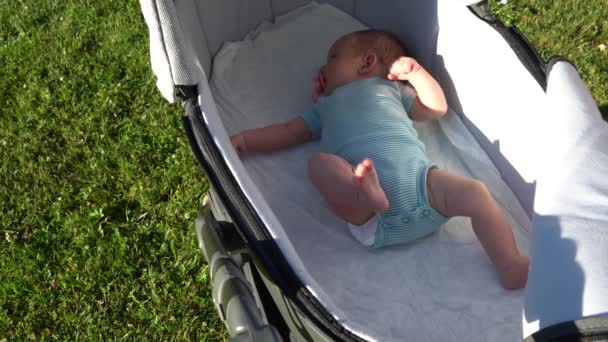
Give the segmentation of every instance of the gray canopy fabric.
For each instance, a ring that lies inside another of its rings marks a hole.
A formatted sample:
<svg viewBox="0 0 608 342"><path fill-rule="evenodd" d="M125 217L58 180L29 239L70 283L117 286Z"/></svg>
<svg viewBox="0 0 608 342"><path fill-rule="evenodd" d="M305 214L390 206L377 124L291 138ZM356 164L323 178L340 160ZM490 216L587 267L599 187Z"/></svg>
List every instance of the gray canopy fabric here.
<svg viewBox="0 0 608 342"><path fill-rule="evenodd" d="M171 102L175 101L174 89L176 85L195 85L207 78L200 62L210 62L210 53L201 53L199 47L206 45L204 35L195 39L187 40L193 34L199 35L204 31L193 32L191 26L184 20L193 18L182 13L178 16L177 10L173 1L141 0L141 6L143 14L149 29L150 39L150 54L152 67L157 79L157 86L164 97ZM193 26L197 21L190 20ZM190 6L196 6L193 1Z"/></svg>

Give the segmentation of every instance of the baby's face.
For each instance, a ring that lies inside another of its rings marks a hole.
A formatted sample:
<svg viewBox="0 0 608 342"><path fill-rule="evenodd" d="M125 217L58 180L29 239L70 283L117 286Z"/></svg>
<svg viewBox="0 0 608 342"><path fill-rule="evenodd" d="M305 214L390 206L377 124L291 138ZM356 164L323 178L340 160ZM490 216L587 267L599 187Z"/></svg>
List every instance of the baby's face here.
<svg viewBox="0 0 608 342"><path fill-rule="evenodd" d="M335 89L350 82L357 80L359 76L358 72L361 64L361 55L356 52L351 43L351 39L343 37L336 41L330 49L328 53L326 64L320 68L318 78L320 85L319 90L319 95L329 96Z"/></svg>

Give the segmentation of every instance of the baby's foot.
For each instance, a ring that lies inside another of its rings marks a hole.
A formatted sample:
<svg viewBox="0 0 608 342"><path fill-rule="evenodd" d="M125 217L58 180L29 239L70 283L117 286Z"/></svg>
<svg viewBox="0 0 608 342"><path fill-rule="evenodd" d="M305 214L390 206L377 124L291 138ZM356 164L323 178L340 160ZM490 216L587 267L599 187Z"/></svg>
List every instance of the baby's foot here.
<svg viewBox="0 0 608 342"><path fill-rule="evenodd" d="M379 183L376 171L371 160L366 159L357 165L354 171L354 176L357 183L360 187L359 193L360 199L363 202L364 206L369 208L376 212L383 212L387 210L389 206L389 203L384 192Z"/></svg>
<svg viewBox="0 0 608 342"><path fill-rule="evenodd" d="M527 281L529 266L529 258L524 256L520 256L507 267L500 271L499 272L500 281L502 286L506 289L512 290L519 289L525 287Z"/></svg>

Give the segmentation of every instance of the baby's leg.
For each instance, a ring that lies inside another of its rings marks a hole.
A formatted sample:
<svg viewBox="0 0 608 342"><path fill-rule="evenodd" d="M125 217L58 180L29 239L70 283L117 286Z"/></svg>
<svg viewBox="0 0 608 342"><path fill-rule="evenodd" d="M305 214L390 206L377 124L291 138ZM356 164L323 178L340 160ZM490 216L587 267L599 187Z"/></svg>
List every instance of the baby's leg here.
<svg viewBox="0 0 608 342"><path fill-rule="evenodd" d="M324 153L319 153L311 158L308 163L308 174L313 184L335 213L347 222L357 225L361 225L371 218L375 212L381 212L388 209L388 202L384 192L379 184L376 172L370 160L365 160L354 168L344 159L335 155Z"/></svg>
<svg viewBox="0 0 608 342"><path fill-rule="evenodd" d="M457 216L466 216L471 217L472 225L475 233L497 270L502 286L508 289L517 289L525 286L527 279L529 261L527 257L521 255L517 249L509 223L484 184L476 180L457 175L444 170L434 168L429 171L427 178L427 186L431 207L448 217Z"/></svg>

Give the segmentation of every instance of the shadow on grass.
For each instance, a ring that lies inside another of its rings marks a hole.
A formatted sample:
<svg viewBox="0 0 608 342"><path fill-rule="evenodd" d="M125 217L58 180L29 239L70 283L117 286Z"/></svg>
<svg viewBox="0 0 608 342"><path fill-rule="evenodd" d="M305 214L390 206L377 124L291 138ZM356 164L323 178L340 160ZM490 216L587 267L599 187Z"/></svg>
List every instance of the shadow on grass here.
<svg viewBox="0 0 608 342"><path fill-rule="evenodd" d="M600 104L599 109L600 111L604 120L607 121L608 121L608 103L605 103L601 105Z"/></svg>
<svg viewBox="0 0 608 342"><path fill-rule="evenodd" d="M140 207L140 202L122 199L116 203L104 209L104 213L108 218L109 221L113 223L126 223L128 220L128 215L138 208Z"/></svg>

